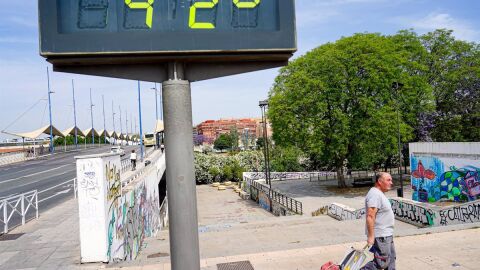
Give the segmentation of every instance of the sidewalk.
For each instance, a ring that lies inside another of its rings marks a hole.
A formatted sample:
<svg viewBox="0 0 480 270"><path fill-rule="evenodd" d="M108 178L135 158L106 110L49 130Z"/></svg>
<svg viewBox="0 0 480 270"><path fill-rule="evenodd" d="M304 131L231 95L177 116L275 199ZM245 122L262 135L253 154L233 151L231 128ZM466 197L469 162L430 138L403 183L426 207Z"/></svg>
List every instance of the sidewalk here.
<svg viewBox="0 0 480 270"><path fill-rule="evenodd" d="M445 269L471 270L480 269L480 262L478 256L480 249L478 243L478 239L480 239L480 229L472 229L468 230L394 238L398 257L396 266L398 270L409 269L429 269L441 270ZM318 270L322 264L328 261L338 262L342 259L346 251L351 247L362 248L366 242L355 242L351 243L296 249L221 257L209 258L205 258L201 260L201 270L217 270L217 264L232 262L249 261L255 270ZM171 270L170 262L162 264L154 264L139 266L116 268L111 269L158 270ZM454 245L460 251L456 252L449 247L449 245Z"/></svg>
<svg viewBox="0 0 480 270"><path fill-rule="evenodd" d="M319 269L322 264L330 260L338 262L350 246L359 248L364 246L364 221L360 220L340 222L326 216L313 217L303 216L274 217L253 202L241 200L231 189L221 192L208 186L197 186L199 218L200 252L202 270L217 270L216 264L220 263L250 260L255 270L274 269L282 270L303 269ZM143 244L143 249L137 260L115 264L80 264L80 257L77 201L72 199L44 213L39 219L13 230L10 234L25 233L19 239L8 241L0 241L0 270L27 269L170 269L169 231L162 231L156 237L146 239ZM397 269L480 269L478 256L480 249L478 242L480 238L480 224L419 229L411 225L396 221L396 245L398 257ZM458 263L458 267L451 266Z"/></svg>

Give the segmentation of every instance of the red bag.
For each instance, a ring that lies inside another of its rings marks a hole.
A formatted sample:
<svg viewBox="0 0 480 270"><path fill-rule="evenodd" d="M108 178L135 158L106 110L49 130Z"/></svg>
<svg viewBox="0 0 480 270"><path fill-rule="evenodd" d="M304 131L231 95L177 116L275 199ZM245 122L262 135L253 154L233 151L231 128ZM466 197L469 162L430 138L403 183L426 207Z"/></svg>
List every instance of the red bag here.
<svg viewBox="0 0 480 270"><path fill-rule="evenodd" d="M330 261L321 266L320 270L340 270L339 266Z"/></svg>

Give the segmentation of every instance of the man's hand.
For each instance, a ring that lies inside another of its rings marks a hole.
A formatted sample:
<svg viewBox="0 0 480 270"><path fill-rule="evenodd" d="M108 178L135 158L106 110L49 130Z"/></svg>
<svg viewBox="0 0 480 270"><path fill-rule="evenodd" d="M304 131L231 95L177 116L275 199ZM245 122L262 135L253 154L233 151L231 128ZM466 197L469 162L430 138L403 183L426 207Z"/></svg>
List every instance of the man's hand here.
<svg viewBox="0 0 480 270"><path fill-rule="evenodd" d="M369 247L373 246L374 242L374 239L373 234L372 236L368 236L367 240L367 244Z"/></svg>

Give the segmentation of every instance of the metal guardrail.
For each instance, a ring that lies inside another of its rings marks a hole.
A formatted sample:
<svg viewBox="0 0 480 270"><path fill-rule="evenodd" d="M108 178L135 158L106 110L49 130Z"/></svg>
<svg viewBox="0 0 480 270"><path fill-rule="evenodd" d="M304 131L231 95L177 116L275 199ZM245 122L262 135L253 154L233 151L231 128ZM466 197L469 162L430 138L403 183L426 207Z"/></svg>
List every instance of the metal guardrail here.
<svg viewBox="0 0 480 270"><path fill-rule="evenodd" d="M4 228L3 233L8 233L9 227L9 222L15 214L19 214L22 219L22 225L24 225L27 213L28 213L29 209L34 208L36 212L36 220L39 216L38 211L38 194L37 189L29 192L7 198L0 200L0 210L3 214L3 217L0 218L0 223L3 223Z"/></svg>
<svg viewBox="0 0 480 270"><path fill-rule="evenodd" d="M268 195L271 200L276 202L285 207L291 211L301 215L303 214L303 207L302 202L296 200L282 193L269 188L269 187L258 182L254 180L248 179L247 180L247 184L252 187L263 192Z"/></svg>

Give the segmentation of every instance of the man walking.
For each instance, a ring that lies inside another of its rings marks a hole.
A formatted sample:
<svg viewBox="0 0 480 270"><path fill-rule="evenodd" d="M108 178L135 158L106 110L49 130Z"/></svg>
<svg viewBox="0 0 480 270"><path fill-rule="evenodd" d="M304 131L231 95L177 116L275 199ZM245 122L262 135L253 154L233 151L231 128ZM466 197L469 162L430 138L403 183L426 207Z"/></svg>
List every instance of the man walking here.
<svg viewBox="0 0 480 270"><path fill-rule="evenodd" d="M367 213L366 224L367 244L371 246L371 250L374 254L374 259L366 264L362 269L368 270L381 269L395 270L395 266L396 254L393 240L394 220L394 215L389 201L384 193L390 190L393 184L391 174L382 172L376 175L376 179L375 186L370 189L365 199L365 205Z"/></svg>
<svg viewBox="0 0 480 270"><path fill-rule="evenodd" d="M132 171L136 170L136 162L137 156L134 149L133 151L132 149L130 156L131 163L132 167Z"/></svg>

